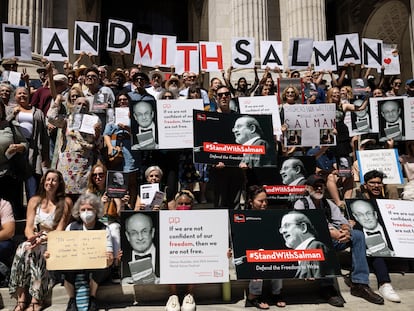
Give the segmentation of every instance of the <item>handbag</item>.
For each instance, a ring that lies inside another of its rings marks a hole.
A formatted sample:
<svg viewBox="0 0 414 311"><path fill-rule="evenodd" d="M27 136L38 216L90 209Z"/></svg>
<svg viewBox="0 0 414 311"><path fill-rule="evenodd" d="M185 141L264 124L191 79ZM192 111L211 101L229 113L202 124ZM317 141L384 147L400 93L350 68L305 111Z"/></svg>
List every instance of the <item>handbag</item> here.
<svg viewBox="0 0 414 311"><path fill-rule="evenodd" d="M16 152L13 156L13 157L9 159L11 172L12 172L13 177L20 180L26 180L34 174L33 169L28 160L27 153L27 151L26 151L22 153ZM20 143L17 140L16 129L13 123L9 121L9 125L11 129L13 136L13 142L16 144Z"/></svg>
<svg viewBox="0 0 414 311"><path fill-rule="evenodd" d="M108 155L108 159L107 164L108 169L112 170L116 170L123 167L124 158L121 146L115 146L113 150L114 151L112 155Z"/></svg>

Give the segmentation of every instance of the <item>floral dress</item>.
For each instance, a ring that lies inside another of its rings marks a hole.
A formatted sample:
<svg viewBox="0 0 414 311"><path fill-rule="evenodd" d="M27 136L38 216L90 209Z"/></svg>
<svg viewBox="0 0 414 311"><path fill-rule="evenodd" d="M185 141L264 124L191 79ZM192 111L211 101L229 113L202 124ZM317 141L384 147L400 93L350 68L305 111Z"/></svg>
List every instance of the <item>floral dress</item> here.
<svg viewBox="0 0 414 311"><path fill-rule="evenodd" d="M31 245L30 242L25 241L19 245L16 251L11 270L9 286L9 291L12 296L16 296L17 288L28 288L30 295L40 301L44 300L47 295L48 291L49 276L46 267L46 261L44 257L44 253L47 248L46 242L32 249L27 248ZM35 223L36 231L43 231L48 232L54 230L58 224L54 222L55 215L55 211L48 214L41 211L41 203L39 203L36 210Z"/></svg>
<svg viewBox="0 0 414 311"><path fill-rule="evenodd" d="M103 145L102 138L96 140L95 135L83 133L76 130L71 130L67 129L57 163L57 169L62 172L66 187L66 194L81 194L85 192L87 188L87 183L90 171L92 167L96 162L99 155L99 151Z"/></svg>

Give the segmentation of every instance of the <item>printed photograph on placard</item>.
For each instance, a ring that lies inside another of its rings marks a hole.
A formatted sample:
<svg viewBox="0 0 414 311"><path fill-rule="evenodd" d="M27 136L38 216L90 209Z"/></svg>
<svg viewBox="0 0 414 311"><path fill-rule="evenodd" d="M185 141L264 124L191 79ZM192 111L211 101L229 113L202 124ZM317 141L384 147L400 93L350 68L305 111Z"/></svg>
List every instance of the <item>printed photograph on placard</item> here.
<svg viewBox="0 0 414 311"><path fill-rule="evenodd" d="M158 149L158 136L156 114L156 101L140 101L133 104L130 108L131 122L132 143L131 150L145 150Z"/></svg>
<svg viewBox="0 0 414 311"><path fill-rule="evenodd" d="M378 107L378 116L380 133L379 134L379 141L386 141L390 139L397 141L405 140L405 134L404 111L404 98L388 98L390 99L379 100L377 101Z"/></svg>
<svg viewBox="0 0 414 311"><path fill-rule="evenodd" d="M238 167L241 164L251 168L256 167L267 167L276 165L276 160L275 145L273 137L272 115L253 115L227 114L211 112L193 110L194 136L194 162L199 163L215 164L222 162L228 166Z"/></svg>
<svg viewBox="0 0 414 311"><path fill-rule="evenodd" d="M108 171L107 174L107 187L106 192L108 197L115 198L121 198L128 193L128 186L129 176L127 172L115 171Z"/></svg>
<svg viewBox="0 0 414 311"><path fill-rule="evenodd" d="M122 284L151 284L158 283L159 277L159 211L121 211L121 248L123 251L121 262L121 272Z"/></svg>
<svg viewBox="0 0 414 311"><path fill-rule="evenodd" d="M348 214L350 219L356 223L353 229L362 231L364 233L367 250L366 251L367 256L380 257L391 257L395 256L395 253L378 207L375 200L355 199L345 199Z"/></svg>
<svg viewBox="0 0 414 311"><path fill-rule="evenodd" d="M288 210L258 210L230 211L231 236L232 240L234 261L238 279L245 279L308 278L321 278L340 274L339 267L329 232L325 214L321 209L296 211Z"/></svg>

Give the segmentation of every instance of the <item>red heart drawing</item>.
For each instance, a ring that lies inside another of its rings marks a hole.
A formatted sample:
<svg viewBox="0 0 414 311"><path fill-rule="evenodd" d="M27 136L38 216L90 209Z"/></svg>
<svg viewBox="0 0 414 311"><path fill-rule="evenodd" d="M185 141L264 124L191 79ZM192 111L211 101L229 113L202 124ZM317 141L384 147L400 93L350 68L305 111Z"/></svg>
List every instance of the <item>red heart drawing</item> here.
<svg viewBox="0 0 414 311"><path fill-rule="evenodd" d="M392 60L390 59L392 58L385 58L384 61L384 63L389 64L390 64Z"/></svg>

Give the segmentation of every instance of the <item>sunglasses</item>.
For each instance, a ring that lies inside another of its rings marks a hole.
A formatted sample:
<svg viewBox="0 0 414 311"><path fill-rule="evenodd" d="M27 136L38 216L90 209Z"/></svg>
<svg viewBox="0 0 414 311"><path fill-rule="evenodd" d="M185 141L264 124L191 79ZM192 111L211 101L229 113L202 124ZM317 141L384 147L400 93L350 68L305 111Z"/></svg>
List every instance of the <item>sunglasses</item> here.
<svg viewBox="0 0 414 311"><path fill-rule="evenodd" d="M221 97L225 96L226 97L230 96L231 93L229 92L225 92L221 93L217 93L217 97L221 98Z"/></svg>
<svg viewBox="0 0 414 311"><path fill-rule="evenodd" d="M104 173L94 173L93 172L92 177L97 178L95 177L103 178L104 177Z"/></svg>
<svg viewBox="0 0 414 311"><path fill-rule="evenodd" d="M86 78L92 79L96 79L99 77L96 75L87 75Z"/></svg>

